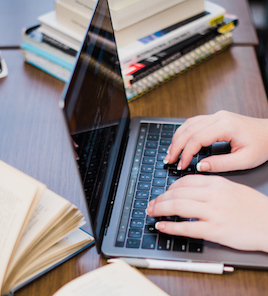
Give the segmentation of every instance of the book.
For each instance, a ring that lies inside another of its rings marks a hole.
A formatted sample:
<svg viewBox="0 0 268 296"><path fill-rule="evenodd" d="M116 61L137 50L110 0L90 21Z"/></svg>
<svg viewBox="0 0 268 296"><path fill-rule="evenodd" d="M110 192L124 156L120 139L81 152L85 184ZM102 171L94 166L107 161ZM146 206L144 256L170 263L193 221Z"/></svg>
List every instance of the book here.
<svg viewBox="0 0 268 296"><path fill-rule="evenodd" d="M21 47L26 48L30 50L38 52L40 51L42 53L39 55L46 55L55 57L55 58L72 65L75 63L77 51L57 41L42 34L39 29L40 25L36 26L22 30L22 42Z"/></svg>
<svg viewBox="0 0 268 296"><path fill-rule="evenodd" d="M93 10L89 8L85 9L82 11L77 10L76 7L74 7L59 0L55 0L55 9L57 20L57 22L65 27L77 32L78 34L83 36L85 33L93 12Z"/></svg>
<svg viewBox="0 0 268 296"><path fill-rule="evenodd" d="M232 31L238 24L238 19L236 15L225 14L224 21L223 23L216 26L208 29L201 34L199 33L183 41L169 47L156 53L151 56L132 65L127 69L123 71L124 76L129 76L128 80L132 84L153 72L161 68L198 47L214 38L218 35L228 32Z"/></svg>
<svg viewBox="0 0 268 296"><path fill-rule="evenodd" d="M57 19L55 10L53 10L38 17L38 20L41 24L39 29L42 34L51 38L58 41L59 42L66 45L71 48L77 51L79 51L82 42L84 38L84 33L83 35L78 33L71 29L69 29L57 22Z"/></svg>
<svg viewBox="0 0 268 296"><path fill-rule="evenodd" d="M172 78L178 75L183 73L207 59L229 47L232 43L232 32L227 32L229 33L222 34L214 38L195 48L189 52L152 72L132 84L131 81L132 77L124 76L125 89L127 98L130 101L135 99Z"/></svg>
<svg viewBox="0 0 268 296"><path fill-rule="evenodd" d="M169 295L153 283L145 276L135 268L130 266L122 260L115 263L110 263L97 269L87 273L71 281L58 290L53 296L74 296L72 295L81 296L88 295L97 296L101 295L118 296L137 296L135 295L144 296L152 295L157 296L167 296Z"/></svg>
<svg viewBox="0 0 268 296"><path fill-rule="evenodd" d="M1 161L0 162L0 232L1 236L0 245L0 294L4 295L8 294L41 275L52 268L61 263L93 243L93 237L79 228L85 223L84 217L78 208L62 197L50 190L43 184L15 168Z"/></svg>
<svg viewBox="0 0 268 296"><path fill-rule="evenodd" d="M223 21L225 10L220 6L207 1L205 3L206 12L202 13L184 21L165 28L150 35L135 41L126 46L121 46L118 43L118 38L116 30L115 32L115 36L117 43L119 53L119 57L122 69L124 69L130 65L137 62L143 58L143 59L162 49L166 48L172 45L188 38L192 35L205 30L209 27L213 26ZM81 45L84 35L74 30L68 29L57 21L56 12L52 11L43 15L38 18L41 24L39 29L42 34L51 38L65 45L78 51Z"/></svg>
<svg viewBox="0 0 268 296"><path fill-rule="evenodd" d="M191 17L204 11L204 0L196 2L196 0L187 0L178 4L166 9L159 12L151 16L141 20L129 26L119 30L115 30L115 36L118 47L126 46L133 42L137 40L160 30L167 27ZM111 10L111 14L113 26L117 16L114 16Z"/></svg>
<svg viewBox="0 0 268 296"><path fill-rule="evenodd" d="M204 10L204 0L171 0L167 1L159 0L148 0L146 1L140 0L122 1L117 3L112 0L109 0L109 6L112 17L114 30L118 31L121 30L145 19L172 7L176 5L181 4L181 14L177 15L177 17L183 19L201 12ZM63 5L68 5L71 9L81 13L81 15L90 14L96 5L96 1L90 0L84 1L78 0L58 0L56 4ZM80 19L75 19L78 21Z"/></svg>
<svg viewBox="0 0 268 296"><path fill-rule="evenodd" d="M50 75L66 83L67 82L69 81L72 72L73 71L69 69L52 61L29 50L22 48L21 49L22 53L25 61L35 67L36 67Z"/></svg>
<svg viewBox="0 0 268 296"><path fill-rule="evenodd" d="M224 16L225 12L226 12L224 8L208 1L205 1L205 11L202 13L181 22L176 23L169 27L163 28L159 31L155 31L154 33L132 42L125 46L120 46L117 42L120 62L123 70L142 59L144 59L159 51L169 47L190 37L196 34L201 33L211 27L216 26L224 21Z"/></svg>

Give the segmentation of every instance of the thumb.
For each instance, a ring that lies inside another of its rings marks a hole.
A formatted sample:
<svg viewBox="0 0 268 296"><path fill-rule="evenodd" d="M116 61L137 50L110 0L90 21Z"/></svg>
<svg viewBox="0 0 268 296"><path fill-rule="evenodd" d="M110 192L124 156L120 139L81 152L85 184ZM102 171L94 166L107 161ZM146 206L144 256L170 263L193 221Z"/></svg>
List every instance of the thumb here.
<svg viewBox="0 0 268 296"><path fill-rule="evenodd" d="M202 172L225 172L229 171L238 170L248 169L248 168L244 161L239 152L235 152L237 153L232 153L220 155L211 156L203 159L198 163L196 167L197 171Z"/></svg>

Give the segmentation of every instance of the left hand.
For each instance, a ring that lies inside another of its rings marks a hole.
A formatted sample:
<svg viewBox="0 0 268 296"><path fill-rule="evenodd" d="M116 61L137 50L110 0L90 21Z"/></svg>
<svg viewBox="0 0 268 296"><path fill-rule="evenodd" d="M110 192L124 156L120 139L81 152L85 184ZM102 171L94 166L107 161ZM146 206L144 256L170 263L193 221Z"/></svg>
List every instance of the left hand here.
<svg viewBox="0 0 268 296"><path fill-rule="evenodd" d="M173 222L163 221L157 223L157 229L162 232L168 234L202 239L220 244L241 250L262 251L268 252L268 197L257 191L249 187L228 180L222 177L217 176L189 175L178 180L170 186L166 192L150 202L147 210L147 214L152 217L167 216L181 216L187 218L197 218L198 221Z"/></svg>

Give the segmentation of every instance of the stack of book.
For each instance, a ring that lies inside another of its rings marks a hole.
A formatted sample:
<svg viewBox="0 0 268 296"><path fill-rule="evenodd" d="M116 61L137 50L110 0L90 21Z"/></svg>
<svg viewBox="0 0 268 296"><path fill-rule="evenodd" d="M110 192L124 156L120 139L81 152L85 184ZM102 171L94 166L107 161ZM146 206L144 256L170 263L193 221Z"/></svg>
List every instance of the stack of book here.
<svg viewBox="0 0 268 296"><path fill-rule="evenodd" d="M109 3L122 72L124 77L127 98L131 100L150 90L154 87L197 64L212 55L230 45L232 41L231 32L237 23L236 17L227 16L224 8L211 2L202 0L172 0L168 1L158 0L108 0ZM24 30L21 48L26 61L54 76L66 82L69 80L79 50L97 0L55 0L55 10L38 17L40 24L34 27Z"/></svg>

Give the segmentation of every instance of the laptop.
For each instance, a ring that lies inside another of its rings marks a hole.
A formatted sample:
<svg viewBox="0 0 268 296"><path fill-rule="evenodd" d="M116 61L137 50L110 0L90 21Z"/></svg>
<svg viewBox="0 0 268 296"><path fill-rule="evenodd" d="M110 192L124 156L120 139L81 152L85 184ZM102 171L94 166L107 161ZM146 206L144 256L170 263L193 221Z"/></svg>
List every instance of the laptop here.
<svg viewBox="0 0 268 296"><path fill-rule="evenodd" d="M163 259L168 260L218 262L238 267L261 268L268 268L268 255L261 252L251 252L239 251L210 242L182 237L173 237L159 233L153 226L158 219L166 219L180 222L188 219L185 217L162 217L155 219L146 216L145 210L149 201L165 191L171 183L185 175L197 173L193 162L186 170L181 172L177 171L175 165L165 166L163 161L174 131L183 123L185 119L169 118L148 118L142 117L130 119L130 113L127 102L107 0L98 0L97 4L82 45L70 81L65 90L63 99L61 103L73 142L81 180L81 184L84 188L85 199L95 241L98 252L107 258L114 257L146 258ZM221 174L227 178L250 186L268 195L268 167L267 163L255 169ZM202 148L195 158L196 162L211 154L228 152L230 148L228 143L220 143L207 147Z"/></svg>

